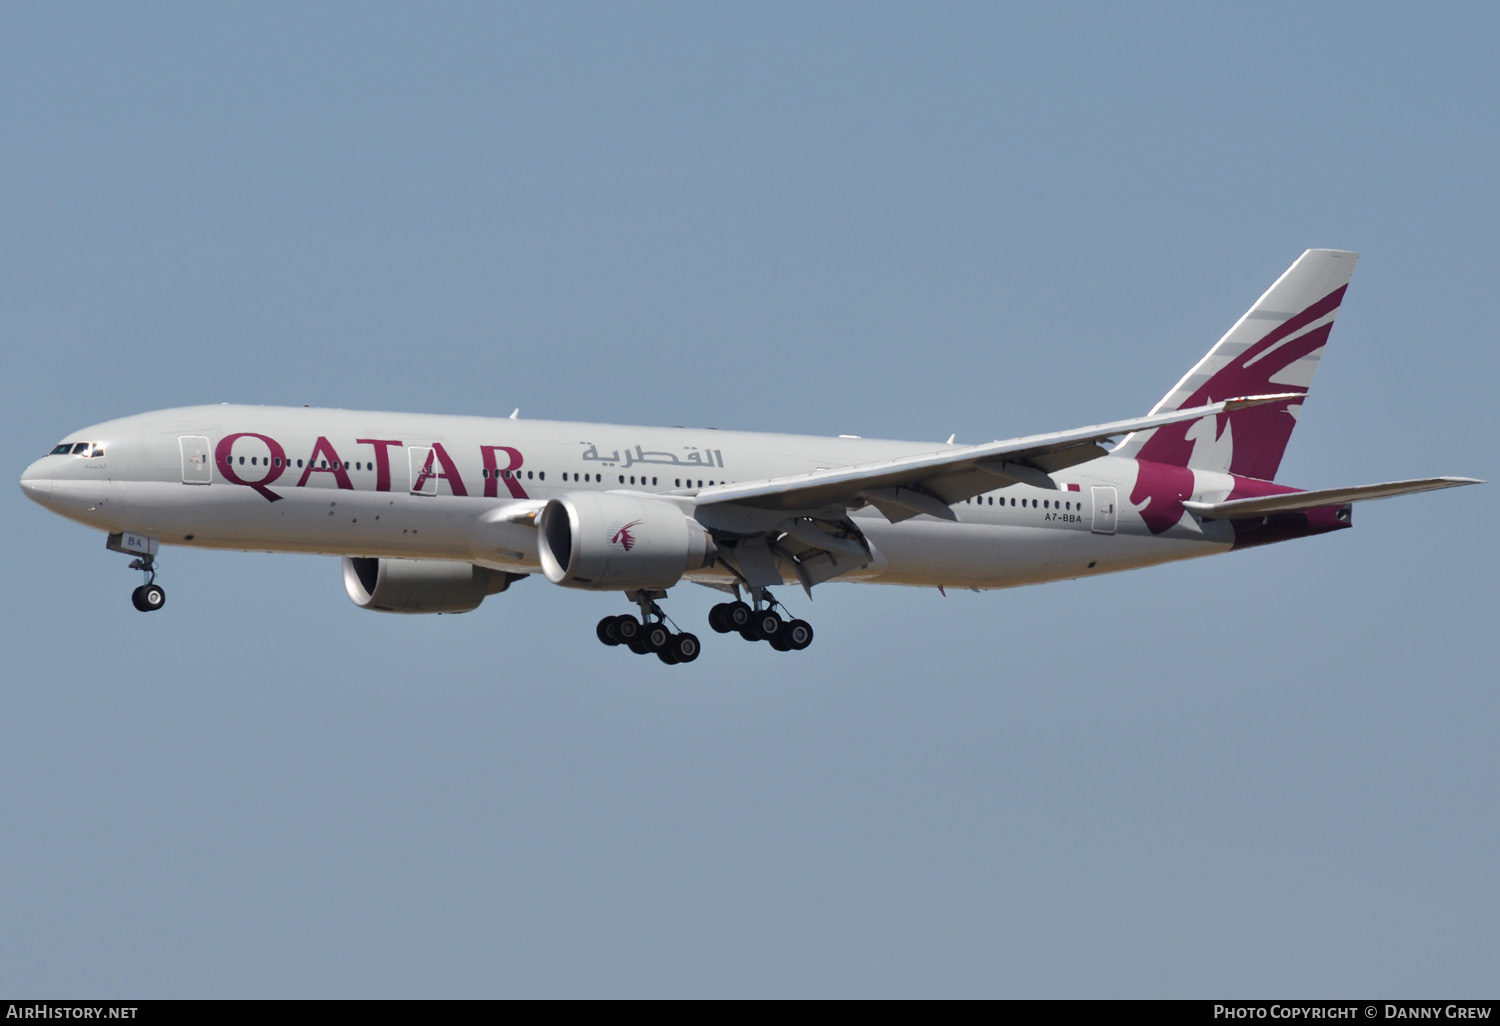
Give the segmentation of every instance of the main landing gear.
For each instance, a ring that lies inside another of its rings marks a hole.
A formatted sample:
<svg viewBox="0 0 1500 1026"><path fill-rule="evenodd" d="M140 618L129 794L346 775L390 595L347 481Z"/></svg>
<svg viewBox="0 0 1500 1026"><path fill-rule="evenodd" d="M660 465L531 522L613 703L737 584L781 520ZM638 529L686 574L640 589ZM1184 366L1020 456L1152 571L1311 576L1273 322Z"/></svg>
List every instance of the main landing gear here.
<svg viewBox="0 0 1500 1026"><path fill-rule="evenodd" d="M610 646L624 645L637 654L655 653L661 661L668 664L689 663L697 658L701 650L701 645L697 636L687 632L674 632L668 625L667 618L654 599L666 597L664 591L633 591L625 594L641 608L640 618L628 614L606 617L599 621L596 632L600 642Z"/></svg>
<svg viewBox="0 0 1500 1026"><path fill-rule="evenodd" d="M134 589L131 598L133 604L137 610L144 612L156 611L165 604L165 590L155 583L156 567L154 557L147 556L133 560L128 567L144 571L147 576L146 583Z"/></svg>
<svg viewBox="0 0 1500 1026"><path fill-rule="evenodd" d="M722 634L734 632L751 641L765 640L777 651L799 651L809 647L813 638L813 629L806 621L799 619L784 619L777 610L780 605L769 592L758 588L751 588L754 605L739 600L714 605L709 612L709 623L713 630Z"/></svg>
<svg viewBox="0 0 1500 1026"><path fill-rule="evenodd" d="M655 653L662 662L670 664L693 662L701 652L698 636L687 632L675 632L656 600L665 597L665 591L632 591L625 594L642 610L639 618L629 614L605 617L599 621L596 631L599 640L607 646L624 646L640 655ZM778 651L799 651L808 647L813 640L813 629L805 620L785 618L778 610L784 608L763 588L750 588L753 604L738 600L714 605L709 614L710 627L719 634L737 633L749 641L765 641Z"/></svg>

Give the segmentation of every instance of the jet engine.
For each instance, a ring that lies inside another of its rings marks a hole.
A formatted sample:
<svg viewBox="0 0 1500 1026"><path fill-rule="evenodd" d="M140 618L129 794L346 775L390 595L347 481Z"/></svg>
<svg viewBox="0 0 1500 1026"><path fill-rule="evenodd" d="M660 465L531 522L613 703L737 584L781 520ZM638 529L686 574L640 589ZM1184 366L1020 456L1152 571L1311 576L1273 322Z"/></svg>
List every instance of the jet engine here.
<svg viewBox="0 0 1500 1026"><path fill-rule="evenodd" d="M547 578L555 584L587 590L665 589L678 582L686 571L703 567L714 559L714 543L703 527L670 502L611 493L574 492L558 496L548 502L538 518L540 563Z"/></svg>
<svg viewBox="0 0 1500 1026"><path fill-rule="evenodd" d="M476 609L486 596L502 592L513 582L525 576L497 571L464 562L360 557L344 557L343 573L346 590L352 601L362 608L395 613L459 613Z"/></svg>

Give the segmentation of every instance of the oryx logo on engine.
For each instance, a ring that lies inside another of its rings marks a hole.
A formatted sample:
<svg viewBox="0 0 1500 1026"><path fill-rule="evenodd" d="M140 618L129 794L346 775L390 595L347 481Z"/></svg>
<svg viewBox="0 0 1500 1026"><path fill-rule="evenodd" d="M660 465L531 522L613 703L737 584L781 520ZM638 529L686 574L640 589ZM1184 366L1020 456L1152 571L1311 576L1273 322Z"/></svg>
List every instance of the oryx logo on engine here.
<svg viewBox="0 0 1500 1026"><path fill-rule="evenodd" d="M630 530L643 522L638 519L623 526L614 534L611 540L611 544L620 544L627 552L631 550L635 543L635 539Z"/></svg>

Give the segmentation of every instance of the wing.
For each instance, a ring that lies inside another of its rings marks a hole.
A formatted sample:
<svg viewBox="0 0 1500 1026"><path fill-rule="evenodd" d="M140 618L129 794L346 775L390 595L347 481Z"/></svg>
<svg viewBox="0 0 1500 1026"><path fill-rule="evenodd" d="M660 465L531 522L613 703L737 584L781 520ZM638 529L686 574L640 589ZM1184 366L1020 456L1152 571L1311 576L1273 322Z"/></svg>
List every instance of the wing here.
<svg viewBox="0 0 1500 1026"><path fill-rule="evenodd" d="M1099 444L1115 436L1270 403L1301 399L1298 394L1238 398L1198 407L1047 434L1031 436L774 479L708 487L696 492L697 509L731 505L787 514L815 515L836 509L841 514L870 504L894 523L923 513L950 520L957 519L950 506L973 496L1018 482L1055 489L1050 474L1108 454Z"/></svg>
<svg viewBox="0 0 1500 1026"><path fill-rule="evenodd" d="M862 532L849 518L849 512L871 505L893 523L923 514L956 521L951 504L1019 481L1043 488L1057 488L1049 475L1107 454L1100 444L1116 436L1266 404L1299 400L1299 393L1241 398L1071 430L961 447L853 466L764 480L712 486L690 493L652 495L655 500L675 503L712 531L720 544L720 556L748 586L761 587L782 583L782 567L790 566L805 589L867 564L871 554ZM534 526L544 502L507 503L484 518L493 529L508 524Z"/></svg>
<svg viewBox="0 0 1500 1026"><path fill-rule="evenodd" d="M1074 429L766 480L713 486L699 490L693 498L695 517L720 540L720 557L752 588L781 583L781 568L789 566L805 589L868 564L870 553L863 534L848 516L851 511L871 505L893 523L923 514L956 521L951 504L1017 482L1056 489L1050 474L1108 454L1099 444L1119 435L1260 405L1300 399L1296 394L1235 398L1198 407Z"/></svg>

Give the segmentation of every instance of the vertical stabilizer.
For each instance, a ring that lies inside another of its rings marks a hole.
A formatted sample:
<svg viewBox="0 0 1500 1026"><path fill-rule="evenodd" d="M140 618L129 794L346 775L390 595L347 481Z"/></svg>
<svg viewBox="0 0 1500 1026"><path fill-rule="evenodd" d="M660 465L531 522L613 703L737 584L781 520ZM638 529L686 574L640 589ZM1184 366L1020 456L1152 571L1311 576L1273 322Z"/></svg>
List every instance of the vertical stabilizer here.
<svg viewBox="0 0 1500 1026"><path fill-rule="evenodd" d="M1156 414L1242 396L1288 393L1306 395L1359 254L1333 250L1307 250L1150 412ZM1128 435L1114 451L1115 455L1203 470L1224 471L1246 477L1274 480L1301 407L1300 398Z"/></svg>

